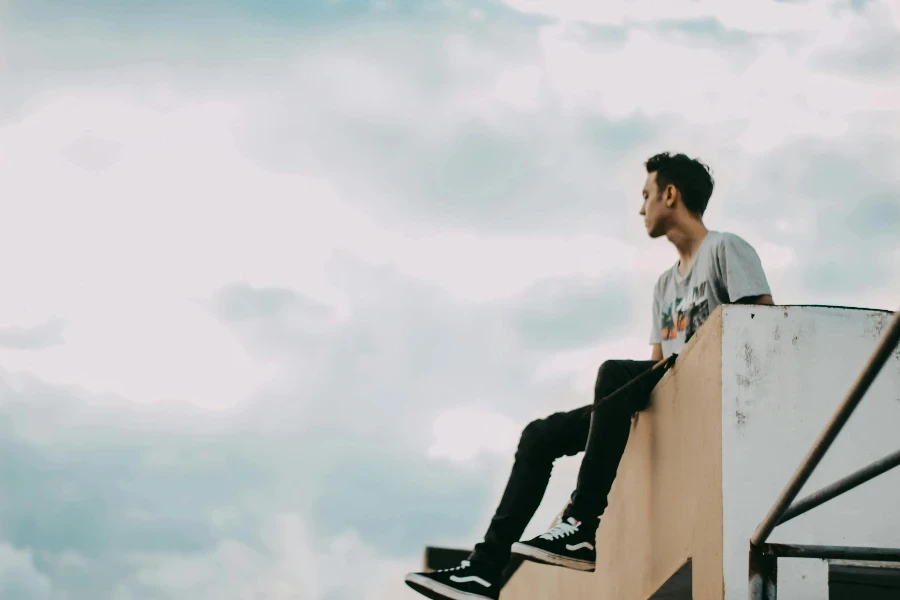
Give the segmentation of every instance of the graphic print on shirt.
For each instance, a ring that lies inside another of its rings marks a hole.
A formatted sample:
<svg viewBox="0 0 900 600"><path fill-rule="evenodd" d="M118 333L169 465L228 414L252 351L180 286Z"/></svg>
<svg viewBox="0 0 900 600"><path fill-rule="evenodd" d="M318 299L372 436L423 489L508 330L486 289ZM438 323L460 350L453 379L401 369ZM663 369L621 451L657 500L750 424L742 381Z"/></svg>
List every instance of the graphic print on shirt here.
<svg viewBox="0 0 900 600"><path fill-rule="evenodd" d="M662 340L675 340L681 332L685 332L685 344L709 316L708 302L705 296L707 282L705 280L692 289L689 299L676 297L674 303L670 303L663 307L660 317L660 328Z"/></svg>
<svg viewBox="0 0 900 600"><path fill-rule="evenodd" d="M662 340L673 340L677 338L677 332L675 328L675 323L672 311L672 304L667 304L662 310L660 317L660 327Z"/></svg>
<svg viewBox="0 0 900 600"><path fill-rule="evenodd" d="M699 286L693 288L692 293L691 308L689 314L686 330L685 342L689 341L696 332L709 316L708 301L705 296L707 281L702 281Z"/></svg>
<svg viewBox="0 0 900 600"><path fill-rule="evenodd" d="M679 333L685 331L687 324L687 317L690 306L686 298L676 298L674 312L676 331Z"/></svg>

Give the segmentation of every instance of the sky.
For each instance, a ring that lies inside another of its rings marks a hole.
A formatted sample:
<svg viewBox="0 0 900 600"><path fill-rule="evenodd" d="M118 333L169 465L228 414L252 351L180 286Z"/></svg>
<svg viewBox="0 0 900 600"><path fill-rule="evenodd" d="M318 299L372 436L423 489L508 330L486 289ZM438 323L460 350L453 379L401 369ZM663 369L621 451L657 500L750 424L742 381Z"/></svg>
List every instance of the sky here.
<svg viewBox="0 0 900 600"><path fill-rule="evenodd" d="M0 560L0 597L10 600L253 598L263 600L411 599L402 574L420 568L425 545L468 547L479 541L505 481L520 431L532 419L589 403L597 366L608 358L648 358L652 285L677 259L667 241L647 238L639 213L646 158L660 151L686 152L711 164L717 185L705 219L709 228L736 233L757 247L777 302L897 309L900 295L900 5L890 0L849 1L639 0L374 0L196 0L0 0ZM561 460L530 533L545 527L570 493L578 458Z"/></svg>

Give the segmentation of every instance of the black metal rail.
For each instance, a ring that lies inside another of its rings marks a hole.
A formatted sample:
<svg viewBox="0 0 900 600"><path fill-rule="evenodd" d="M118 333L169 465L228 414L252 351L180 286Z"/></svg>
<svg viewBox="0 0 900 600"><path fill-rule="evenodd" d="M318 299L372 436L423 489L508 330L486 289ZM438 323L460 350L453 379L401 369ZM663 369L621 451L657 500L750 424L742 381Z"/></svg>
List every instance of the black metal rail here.
<svg viewBox="0 0 900 600"><path fill-rule="evenodd" d="M792 504L784 514L778 523L780 525L815 508L844 493L900 465L900 449L884 458L874 462L844 478L811 494Z"/></svg>
<svg viewBox="0 0 900 600"><path fill-rule="evenodd" d="M766 544L761 547L762 555L780 558L804 558L882 562L900 562L900 548L881 548L813 545Z"/></svg>

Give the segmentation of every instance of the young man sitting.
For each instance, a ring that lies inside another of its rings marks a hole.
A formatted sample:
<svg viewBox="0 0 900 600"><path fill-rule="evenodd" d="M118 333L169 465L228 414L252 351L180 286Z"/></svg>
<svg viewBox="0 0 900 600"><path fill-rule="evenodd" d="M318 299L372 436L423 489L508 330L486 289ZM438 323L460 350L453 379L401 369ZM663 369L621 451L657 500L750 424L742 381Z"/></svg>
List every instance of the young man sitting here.
<svg viewBox="0 0 900 600"><path fill-rule="evenodd" d="M677 253L678 261L658 278L653 295L652 347L651 360L609 360L602 364L597 375L593 404L532 422L523 430L508 483L484 538L465 561L455 568L427 573L408 573L406 584L431 599L496 600L500 592L500 576L512 553L527 560L585 571L595 570L595 534L630 433L632 415L647 406L650 392L692 336L717 306L724 303L774 304L759 257L753 247L735 234L707 230L702 219L715 184L708 168L698 160L679 154L661 153L647 160L641 213L650 238L666 237ZM585 451L575 489L558 525L529 541L517 542L543 499L555 459Z"/></svg>

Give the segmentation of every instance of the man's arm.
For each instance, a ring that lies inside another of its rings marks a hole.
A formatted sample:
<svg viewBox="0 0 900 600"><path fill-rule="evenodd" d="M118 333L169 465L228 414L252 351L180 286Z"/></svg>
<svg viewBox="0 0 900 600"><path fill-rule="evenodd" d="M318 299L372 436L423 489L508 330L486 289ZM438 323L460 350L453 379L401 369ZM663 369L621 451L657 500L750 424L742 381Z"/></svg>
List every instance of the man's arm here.
<svg viewBox="0 0 900 600"><path fill-rule="evenodd" d="M667 358L664 359L661 344L657 343L653 344L653 348L651 356L651 360L657 362L651 369L651 371L664 366L674 360L677 355L671 355Z"/></svg>
<svg viewBox="0 0 900 600"><path fill-rule="evenodd" d="M735 234L726 233L721 236L715 252L714 259L717 277L724 285L731 303L772 305L771 291L759 256L755 249L747 242Z"/></svg>
<svg viewBox="0 0 900 600"><path fill-rule="evenodd" d="M757 296L748 296L740 299L735 302L737 304L746 304L769 305L774 305L773 297L769 294L764 294Z"/></svg>
<svg viewBox="0 0 900 600"><path fill-rule="evenodd" d="M740 299L735 303L740 304L773 305L774 305L774 301L772 295L768 294L753 296L748 296ZM664 359L661 343L655 343L652 346L651 358L649 359L658 363Z"/></svg>

